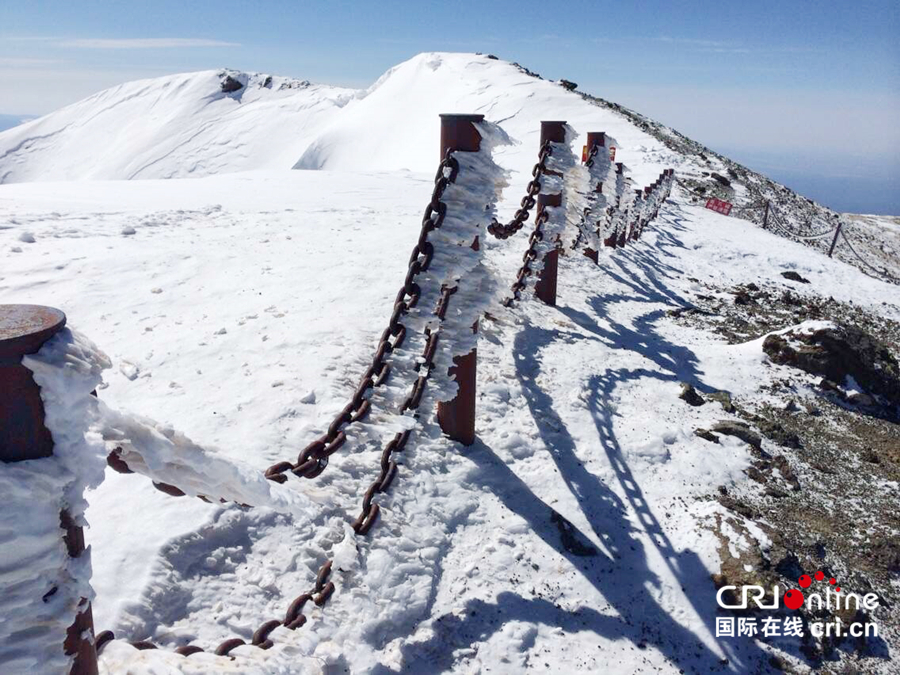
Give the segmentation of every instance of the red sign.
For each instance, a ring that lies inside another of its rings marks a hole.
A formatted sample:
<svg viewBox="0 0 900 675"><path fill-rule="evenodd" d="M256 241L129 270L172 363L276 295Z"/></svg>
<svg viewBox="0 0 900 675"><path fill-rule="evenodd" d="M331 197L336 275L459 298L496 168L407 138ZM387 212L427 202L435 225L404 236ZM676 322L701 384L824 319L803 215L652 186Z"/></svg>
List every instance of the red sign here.
<svg viewBox="0 0 900 675"><path fill-rule="evenodd" d="M720 200L716 198L709 198L706 203L706 208L717 212L724 215L729 215L732 208L732 203Z"/></svg>
<svg viewBox="0 0 900 675"><path fill-rule="evenodd" d="M615 161L616 152L616 148L617 147L614 146L610 147L610 161L613 162Z"/></svg>
<svg viewBox="0 0 900 675"><path fill-rule="evenodd" d="M581 160L583 164L587 161L588 151L588 146L584 144L582 152L582 158Z"/></svg>

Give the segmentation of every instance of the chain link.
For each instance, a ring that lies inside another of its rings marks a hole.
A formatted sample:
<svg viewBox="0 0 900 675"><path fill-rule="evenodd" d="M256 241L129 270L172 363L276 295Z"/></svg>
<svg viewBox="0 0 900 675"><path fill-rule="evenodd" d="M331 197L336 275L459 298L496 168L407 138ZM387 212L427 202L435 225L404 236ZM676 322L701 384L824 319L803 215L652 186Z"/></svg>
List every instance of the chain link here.
<svg viewBox="0 0 900 675"><path fill-rule="evenodd" d="M528 219L531 210L536 204L536 197L542 188L540 180L546 171L546 161L552 154L551 144L548 140L542 146L539 153L539 158L532 171L533 178L527 185L526 192L512 220L505 224L500 223L494 218L487 229L488 233L501 240L508 238L520 230Z"/></svg>
<svg viewBox="0 0 900 675"><path fill-rule="evenodd" d="M428 233L442 226L446 213L446 206L440 200L447 187L454 182L459 170L459 165L449 152L440 164L435 177L432 197L425 210L418 240L411 253L404 283L397 294L388 325L382 333L371 364L364 374L351 400L330 423L325 434L307 445L298 455L296 462L282 461L271 466L264 472L267 479L280 483L287 481L287 471L299 477L315 478L325 470L330 457L346 443L345 427L365 418L370 410L369 390L379 387L389 379L390 367L384 358L403 344L407 332L400 319L419 303L420 289L416 282L417 276L428 269L433 259L434 247L428 240Z"/></svg>

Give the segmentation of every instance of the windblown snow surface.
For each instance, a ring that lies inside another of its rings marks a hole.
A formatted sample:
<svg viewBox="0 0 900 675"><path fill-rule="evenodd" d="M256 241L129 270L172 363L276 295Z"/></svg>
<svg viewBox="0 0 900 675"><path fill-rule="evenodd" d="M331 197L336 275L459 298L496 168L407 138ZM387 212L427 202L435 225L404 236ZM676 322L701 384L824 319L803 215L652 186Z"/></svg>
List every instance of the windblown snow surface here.
<svg viewBox="0 0 900 675"><path fill-rule="evenodd" d="M369 443L347 443L317 480L291 479L287 485L316 507L293 511L214 504L159 493L144 477L107 471L103 484L86 494L95 626L117 632L100 659L103 673L298 672L740 672L766 670L771 648L748 638L714 638L715 589L709 575L720 563L714 525L724 508L702 496L747 481L748 448L730 436L714 447L692 433L728 415L714 405L692 408L678 399L680 381L762 403L779 368L766 363L758 341L737 346L670 320L667 310L690 306L706 280L722 286L798 271L820 292L900 319L895 287L743 221L703 210L677 189L638 243L603 252L598 267L582 256L561 257L558 307L527 299L509 311L496 304L479 327L477 441L470 448L451 442L428 424L398 459L402 464L369 537L355 537L349 527L365 489L377 474L380 450ZM495 150L496 162L512 172L499 212L512 214L537 153L538 121L563 118L579 132L608 131L639 185L689 161L619 116L502 62L471 55L424 54L393 69L367 92L267 83L265 76L246 76L244 92L222 93L220 73L212 72L123 85L0 136L0 175L7 184L0 187L0 302L55 305L113 360L98 393L102 403L159 420L228 459L263 470L317 438L352 394L391 312L438 165L439 112L481 112L504 128L515 144ZM225 657L136 650L127 641L149 639L169 647L193 641L209 649L226 637L248 638L264 620L281 617L292 599L312 586L319 564L334 555L336 592L325 607L308 609L309 623L295 631L276 629L270 651L240 646ZM512 284L526 246L528 228L508 241L482 240L484 263L500 285ZM795 644L780 655L803 668Z"/></svg>

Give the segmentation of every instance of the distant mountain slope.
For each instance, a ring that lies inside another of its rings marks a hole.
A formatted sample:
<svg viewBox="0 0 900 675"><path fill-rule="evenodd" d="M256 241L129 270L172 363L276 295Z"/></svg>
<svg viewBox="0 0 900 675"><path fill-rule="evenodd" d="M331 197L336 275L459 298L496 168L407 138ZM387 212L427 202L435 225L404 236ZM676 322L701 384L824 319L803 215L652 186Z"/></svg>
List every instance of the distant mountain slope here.
<svg viewBox="0 0 900 675"><path fill-rule="evenodd" d="M572 83L548 81L520 66L486 54L424 52L390 69L368 90L356 91L287 78L225 70L183 74L125 84L97 94L44 117L0 133L0 183L96 179L139 179L195 177L255 169L287 169L432 172L437 161L440 113L479 113L502 126L514 143L494 150L498 164L513 172L505 209L518 202L522 185L537 156L540 121L566 119L583 137L587 131L606 131L619 143L616 159L625 163L637 185L649 183L665 167L675 167L679 184L700 204L712 195L736 204L732 215L761 222L763 210L748 208L770 202L786 237L796 239L834 229L840 215L715 152L660 123L604 99L572 90ZM844 225L864 263L842 243L835 256L873 273L900 278L900 261L876 230L848 220ZM809 242L810 246L826 252L831 239L825 237Z"/></svg>
<svg viewBox="0 0 900 675"><path fill-rule="evenodd" d="M355 91L287 78L222 70L184 74L127 83L101 92L48 115L0 134L0 183L95 179L171 178L282 166L288 169L332 113L354 96Z"/></svg>

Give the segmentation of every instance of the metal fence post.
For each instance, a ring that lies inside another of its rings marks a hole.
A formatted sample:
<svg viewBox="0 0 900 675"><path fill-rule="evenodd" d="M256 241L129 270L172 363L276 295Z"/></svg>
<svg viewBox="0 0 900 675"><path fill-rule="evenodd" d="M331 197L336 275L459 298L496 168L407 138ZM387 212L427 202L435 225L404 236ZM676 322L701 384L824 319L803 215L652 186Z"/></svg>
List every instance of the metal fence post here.
<svg viewBox="0 0 900 675"><path fill-rule="evenodd" d="M763 221L762 225L763 229L767 229L768 219L769 216L770 202L767 200L765 204L765 208Z"/></svg>
<svg viewBox="0 0 900 675"><path fill-rule="evenodd" d="M21 364L22 357L39 351L42 345L65 326L66 317L60 310L33 305L0 305L0 461L7 463L52 457L54 446L53 438L44 423L44 409L38 385L33 380L31 371ZM98 675L97 656L93 641L93 622L90 604L87 598L82 598L79 606L80 610L68 631L63 647L65 655L75 656L70 675ZM70 557L78 559L85 549L82 527L76 525L68 512L64 510L60 515L60 536Z"/></svg>
<svg viewBox="0 0 900 675"><path fill-rule="evenodd" d="M605 147L605 132L588 132L586 144L589 158L594 147L598 147L598 153ZM585 247L584 251L584 255L592 260L595 264L599 264L599 252L590 247ZM602 182L597 184L593 187L593 191L597 193L602 193ZM590 227L590 223L586 224Z"/></svg>
<svg viewBox="0 0 900 675"><path fill-rule="evenodd" d="M535 288L535 295L542 301L551 306L556 306L558 268L559 246L557 240L553 249L546 254L543 261L543 267L540 272ZM540 146L547 142L565 143L565 121L541 121ZM546 206L562 206L562 194L542 194L538 195L536 211L536 221ZM547 175L555 173L547 170Z"/></svg>
<svg viewBox="0 0 900 675"><path fill-rule="evenodd" d="M835 230L835 234L830 246L828 253L828 257L831 258L834 251L839 237L841 232L843 221L839 220Z"/></svg>
<svg viewBox="0 0 900 675"><path fill-rule="evenodd" d="M477 349L473 349L468 355L454 357L454 365L449 370L449 374L457 381L458 389L456 397L451 401L437 403L437 418L442 431L452 439L465 445L471 445L475 439ZM448 150L452 151L477 152L480 148L481 136L474 124L483 120L483 115L469 114L441 114L441 125L440 156L444 157ZM472 248L478 251L479 241L477 235L472 242ZM478 326L477 321L473 326L473 332L477 332Z"/></svg>

